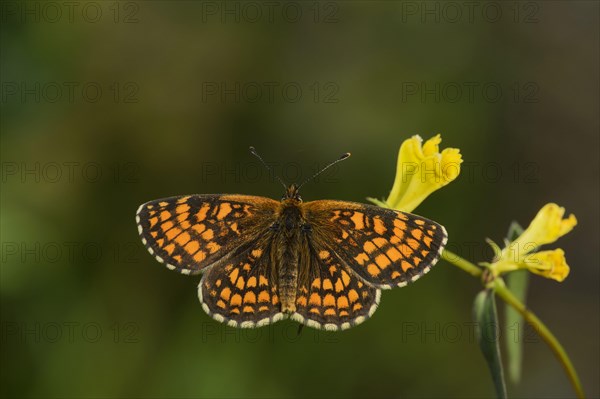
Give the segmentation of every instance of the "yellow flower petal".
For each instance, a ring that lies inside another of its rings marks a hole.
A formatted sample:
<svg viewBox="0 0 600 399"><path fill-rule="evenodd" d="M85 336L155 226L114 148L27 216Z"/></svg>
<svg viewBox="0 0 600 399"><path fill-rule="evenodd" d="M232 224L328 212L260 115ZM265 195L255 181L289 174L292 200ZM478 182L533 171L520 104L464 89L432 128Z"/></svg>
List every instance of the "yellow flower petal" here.
<svg viewBox="0 0 600 399"><path fill-rule="evenodd" d="M431 156L435 154L439 153L439 145L442 141L440 133L427 141L423 146L423 152L424 156Z"/></svg>
<svg viewBox="0 0 600 399"><path fill-rule="evenodd" d="M526 230L515 240L509 243L502 251L497 261L491 264L490 268L495 276L517 269L526 269L533 273L562 282L569 273L570 269L566 262L564 251L560 249L542 251L530 253L542 245L552 243L562 236L570 232L578 222L573 214L564 219L565 209L553 203L548 203L537 214Z"/></svg>
<svg viewBox="0 0 600 399"><path fill-rule="evenodd" d="M508 247L503 252L503 256L506 258L508 254L507 250L514 251L512 258L516 261L523 258L526 254L532 251L539 246L555 242L557 239L571 231L577 223L576 217L572 214L567 218L563 218L565 209L553 203L548 203L538 213L525 231Z"/></svg>
<svg viewBox="0 0 600 399"><path fill-rule="evenodd" d="M563 249L554 249L556 250L542 251L527 256L523 264L525 268L534 273L544 277L553 279L561 283L568 275L571 270L566 262L566 260Z"/></svg>
<svg viewBox="0 0 600 399"><path fill-rule="evenodd" d="M449 148L443 150L440 154L439 145L442 140L439 134L423 143L422 137L416 135L404 141L401 146L399 151L395 181L385 205L391 208L409 212L415 209L430 194L454 180L459 175L462 158L459 149Z"/></svg>

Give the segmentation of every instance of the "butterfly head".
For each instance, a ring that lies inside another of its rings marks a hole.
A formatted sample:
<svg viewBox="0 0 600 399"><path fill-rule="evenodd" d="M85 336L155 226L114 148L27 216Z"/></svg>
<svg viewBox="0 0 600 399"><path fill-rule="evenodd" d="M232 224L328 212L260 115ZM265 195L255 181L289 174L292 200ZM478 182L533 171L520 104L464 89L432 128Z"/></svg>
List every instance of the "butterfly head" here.
<svg viewBox="0 0 600 399"><path fill-rule="evenodd" d="M298 202L302 202L302 199L299 193L299 186L295 184L292 184L287 187L286 191L282 197L282 201L290 200Z"/></svg>

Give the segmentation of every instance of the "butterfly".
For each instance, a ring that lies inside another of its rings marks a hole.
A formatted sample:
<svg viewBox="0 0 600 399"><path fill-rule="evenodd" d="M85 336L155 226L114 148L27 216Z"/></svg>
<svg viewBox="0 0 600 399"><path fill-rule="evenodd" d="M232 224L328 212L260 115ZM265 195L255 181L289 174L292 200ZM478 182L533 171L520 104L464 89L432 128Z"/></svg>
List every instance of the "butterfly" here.
<svg viewBox="0 0 600 399"><path fill-rule="evenodd" d="M413 214L354 202L331 200L302 201L299 190L302 185L284 185L287 189L280 201L258 196L231 194L206 194L179 196L155 200L141 205L136 212L137 227L142 242L151 255L170 269L188 275L202 274L198 289L198 297L205 312L217 321L234 327L249 328L263 326L287 318L313 328L332 330L344 330L357 325L373 315L380 301L381 290L405 286L427 273L438 260L447 241L447 232L440 224ZM348 157L348 152L319 172ZM262 160L251 146L251 152Z"/></svg>

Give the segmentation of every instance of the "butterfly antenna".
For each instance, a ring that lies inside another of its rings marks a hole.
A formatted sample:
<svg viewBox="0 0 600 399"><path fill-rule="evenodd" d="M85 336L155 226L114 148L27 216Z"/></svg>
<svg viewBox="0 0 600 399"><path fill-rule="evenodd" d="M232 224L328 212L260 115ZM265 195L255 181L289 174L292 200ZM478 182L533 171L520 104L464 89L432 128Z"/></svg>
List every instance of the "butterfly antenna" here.
<svg viewBox="0 0 600 399"><path fill-rule="evenodd" d="M299 189L307 182L312 180L322 173L326 170L338 163L350 157L352 153L346 153L341 155L338 159L332 162L320 170L311 177L307 179L297 187Z"/></svg>
<svg viewBox="0 0 600 399"><path fill-rule="evenodd" d="M255 148L252 146L250 146L249 149L252 155L253 155L258 158L268 171L270 171L273 176L281 183L283 187L287 190L287 186L278 175L275 174L273 170L263 159L257 152Z"/></svg>

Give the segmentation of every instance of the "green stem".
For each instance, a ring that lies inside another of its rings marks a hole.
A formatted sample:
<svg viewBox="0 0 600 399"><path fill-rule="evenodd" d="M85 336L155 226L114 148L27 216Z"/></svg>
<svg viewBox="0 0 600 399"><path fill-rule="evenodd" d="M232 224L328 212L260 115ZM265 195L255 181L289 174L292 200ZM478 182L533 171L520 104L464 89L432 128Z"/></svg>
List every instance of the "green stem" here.
<svg viewBox="0 0 600 399"><path fill-rule="evenodd" d="M554 353L563 367L578 397L583 399L585 396L581 383L574 367L566 352L557 339L537 316L527 309L524 304L519 301L506 286L501 278L496 278L490 284L496 294L523 316L526 321L534 327L536 331L548 345ZM445 249L442 254L442 258L448 262L460 268L475 277L481 277L483 272L481 268L478 267L471 262Z"/></svg>
<svg viewBox="0 0 600 399"><path fill-rule="evenodd" d="M481 277L482 273L482 269L476 266L472 263L461 257L445 249L442 253L441 257L448 262L462 269L466 272L470 274L475 277Z"/></svg>
<svg viewBox="0 0 600 399"><path fill-rule="evenodd" d="M492 286L497 295L516 310L534 327L536 331L549 346L556 356L564 368L579 398L585 397L581 383L574 367L566 352L558 340L537 316L527 309L512 293L506 286L502 279L495 279Z"/></svg>

